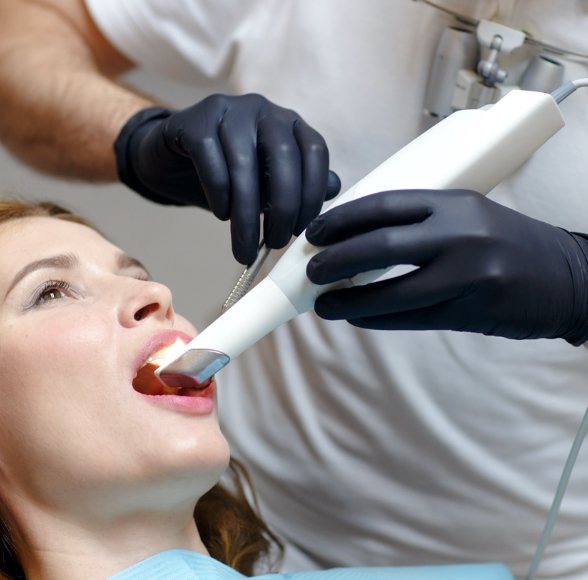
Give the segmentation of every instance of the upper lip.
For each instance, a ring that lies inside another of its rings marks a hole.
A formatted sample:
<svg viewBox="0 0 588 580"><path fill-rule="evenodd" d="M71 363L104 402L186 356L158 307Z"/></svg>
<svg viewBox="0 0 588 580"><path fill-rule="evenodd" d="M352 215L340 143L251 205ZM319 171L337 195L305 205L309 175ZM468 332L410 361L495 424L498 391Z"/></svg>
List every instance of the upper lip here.
<svg viewBox="0 0 588 580"><path fill-rule="evenodd" d="M139 351L134 361L133 368L133 376L137 374L138 369L143 366L152 355L159 350L174 343L177 338L183 341L186 345L193 337L183 332L175 330L165 330L157 333L151 336Z"/></svg>

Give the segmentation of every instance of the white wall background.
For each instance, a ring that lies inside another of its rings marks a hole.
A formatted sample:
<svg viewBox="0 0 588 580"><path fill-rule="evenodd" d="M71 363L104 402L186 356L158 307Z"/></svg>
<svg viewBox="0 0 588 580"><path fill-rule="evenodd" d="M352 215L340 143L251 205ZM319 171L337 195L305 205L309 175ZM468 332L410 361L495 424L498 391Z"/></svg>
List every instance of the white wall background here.
<svg viewBox="0 0 588 580"><path fill-rule="evenodd" d="M5 149L0 147L0 195L15 194L31 199L48 199L62 204L89 219L115 243L145 264L155 280L165 283L173 292L175 310L187 317L201 329L216 317L225 298L243 268L231 256L229 222L220 222L211 214L199 208L177 208L158 205L148 201L121 185L100 185L57 179L38 173L14 159ZM150 75L133 73L128 80L174 106L185 106L201 99L210 89L205 89L199 94L190 89Z"/></svg>

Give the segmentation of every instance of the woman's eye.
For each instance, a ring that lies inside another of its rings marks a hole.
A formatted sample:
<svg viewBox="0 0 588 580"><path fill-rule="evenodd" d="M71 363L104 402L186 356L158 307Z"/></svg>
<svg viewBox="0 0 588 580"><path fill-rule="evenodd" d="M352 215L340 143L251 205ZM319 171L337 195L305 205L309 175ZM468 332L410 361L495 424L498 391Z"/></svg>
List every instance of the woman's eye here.
<svg viewBox="0 0 588 580"><path fill-rule="evenodd" d="M39 298L39 302L44 302L53 301L65 297L61 289L51 288L44 291Z"/></svg>
<svg viewBox="0 0 588 580"><path fill-rule="evenodd" d="M52 280L44 283L42 287L36 292L33 306L37 306L61 300L67 297L71 290L71 286L67 282L58 280Z"/></svg>

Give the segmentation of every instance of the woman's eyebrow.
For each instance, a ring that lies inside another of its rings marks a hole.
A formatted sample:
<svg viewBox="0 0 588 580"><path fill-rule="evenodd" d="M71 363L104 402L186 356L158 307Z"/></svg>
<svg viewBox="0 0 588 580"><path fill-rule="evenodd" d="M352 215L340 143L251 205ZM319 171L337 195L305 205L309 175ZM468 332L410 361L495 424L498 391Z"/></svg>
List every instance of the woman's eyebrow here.
<svg viewBox="0 0 588 580"><path fill-rule="evenodd" d="M61 254L40 259L29 263L17 272L7 290L5 298L23 278L40 269L49 268L72 269L79 265L79 259L76 255L67 253L69 254Z"/></svg>
<svg viewBox="0 0 588 580"><path fill-rule="evenodd" d="M135 267L141 269L151 278L149 272L145 266L137 259L124 253L120 253L117 258L117 267L120 269L132 268Z"/></svg>

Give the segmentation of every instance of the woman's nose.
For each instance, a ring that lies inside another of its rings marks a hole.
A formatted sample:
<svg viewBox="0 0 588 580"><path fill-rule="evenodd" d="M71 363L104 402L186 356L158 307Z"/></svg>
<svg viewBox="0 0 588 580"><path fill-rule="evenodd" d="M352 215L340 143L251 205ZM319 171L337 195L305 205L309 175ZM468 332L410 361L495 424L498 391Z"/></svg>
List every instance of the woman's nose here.
<svg viewBox="0 0 588 580"><path fill-rule="evenodd" d="M139 324L147 319L152 318L173 322L175 316L172 304L172 295L170 290L165 285L150 281L132 280L132 284L127 290L127 299L121 307L120 313L121 323L125 326L130 327Z"/></svg>

